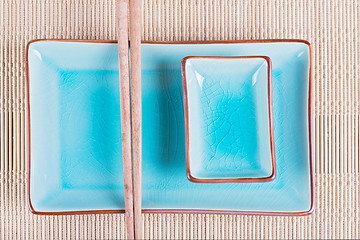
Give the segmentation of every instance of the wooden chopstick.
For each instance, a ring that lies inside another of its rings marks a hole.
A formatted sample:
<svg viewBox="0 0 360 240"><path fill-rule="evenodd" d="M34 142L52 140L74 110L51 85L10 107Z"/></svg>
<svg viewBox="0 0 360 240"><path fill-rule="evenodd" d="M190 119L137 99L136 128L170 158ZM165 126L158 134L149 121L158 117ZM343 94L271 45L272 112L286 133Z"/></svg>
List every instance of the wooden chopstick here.
<svg viewBox="0 0 360 240"><path fill-rule="evenodd" d="M127 239L134 239L135 235L134 226L135 228L134 219L133 182L132 169L131 130L131 118L130 95L129 61L129 46L128 23L128 0L116 0L117 24L118 51L119 65L119 80L120 98L121 130L122 150L124 185L125 207L125 215Z"/></svg>
<svg viewBox="0 0 360 240"><path fill-rule="evenodd" d="M142 117L141 94L141 22L141 17L142 9L141 0L130 0L130 47L131 69L131 96L132 118L132 127L133 161L134 187L134 207L135 229L135 239L142 239L142 226L141 203L142 199L141 194L141 173L142 143Z"/></svg>

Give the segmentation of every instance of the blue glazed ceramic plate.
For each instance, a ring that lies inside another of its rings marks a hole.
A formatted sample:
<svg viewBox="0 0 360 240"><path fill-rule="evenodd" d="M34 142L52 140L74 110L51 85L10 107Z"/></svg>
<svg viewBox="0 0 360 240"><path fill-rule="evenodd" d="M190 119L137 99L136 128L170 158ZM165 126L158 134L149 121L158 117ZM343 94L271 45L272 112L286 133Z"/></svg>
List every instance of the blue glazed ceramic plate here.
<svg viewBox="0 0 360 240"><path fill-rule="evenodd" d="M285 42L277 41L205 43L143 43L142 48L143 140L143 174L142 205L145 212L210 212L206 210L222 210L222 213L283 214L305 214L311 211L313 203L310 139L310 104L309 100L310 50L306 42L289 40ZM117 50L116 42L110 43L71 41L39 41L30 43L28 50L29 131L29 198L33 211L40 213L50 213L55 214L60 212L97 210L98 211L124 209L123 183L121 153ZM180 63L182 58L189 55L238 56L264 55L270 57L272 61L274 132L277 166L277 176L274 181L263 183L192 183L186 178L185 153L184 114Z"/></svg>
<svg viewBox="0 0 360 240"><path fill-rule="evenodd" d="M185 126L186 152L186 168L188 179L193 182L259 182L270 181L275 178L275 155L272 120L271 87L271 60L266 57L259 57L247 56L245 57L187 57L182 60L182 71L184 98Z"/></svg>

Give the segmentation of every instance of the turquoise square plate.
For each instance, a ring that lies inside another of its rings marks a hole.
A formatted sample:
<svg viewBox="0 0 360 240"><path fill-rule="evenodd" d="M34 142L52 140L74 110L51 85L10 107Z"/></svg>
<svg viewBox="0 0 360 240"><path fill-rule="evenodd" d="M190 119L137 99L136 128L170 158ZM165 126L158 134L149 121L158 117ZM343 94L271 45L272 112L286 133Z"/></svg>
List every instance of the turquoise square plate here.
<svg viewBox="0 0 360 240"><path fill-rule="evenodd" d="M268 57L258 56L226 57L201 57L193 56L182 59L182 78L184 101L185 125L186 170L188 179L193 182L209 183L232 182L262 182L274 180L276 174L272 111L271 66L271 61Z"/></svg>
<svg viewBox="0 0 360 240"><path fill-rule="evenodd" d="M159 212L257 214L300 215L311 213L313 204L313 190L311 160L311 116L310 85L311 68L309 43L299 40L261 40L263 41L143 43L142 49L143 142L142 205L145 212ZM113 42L44 40L29 43L27 53L28 106L29 122L28 143L29 175L29 200L32 211L39 214L55 214L109 212L121 212L124 207L119 104L117 43ZM274 181L263 183L192 183L186 177L184 114L180 63L182 58L189 55L237 56L266 55L272 59L274 133L277 176Z"/></svg>

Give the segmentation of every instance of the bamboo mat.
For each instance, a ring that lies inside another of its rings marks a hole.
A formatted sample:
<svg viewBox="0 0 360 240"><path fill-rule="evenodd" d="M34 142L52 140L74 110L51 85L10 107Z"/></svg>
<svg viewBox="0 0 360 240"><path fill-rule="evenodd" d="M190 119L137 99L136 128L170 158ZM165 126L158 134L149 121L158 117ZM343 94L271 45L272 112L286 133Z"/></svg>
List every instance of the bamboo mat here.
<svg viewBox="0 0 360 240"><path fill-rule="evenodd" d="M143 40L206 40L292 38L306 39L312 43L314 59L314 135L316 208L312 216L296 217L234 216L212 215L144 214L144 237L157 239L162 238L248 238L360 238L360 194L359 151L360 37L360 2L355 0L152 0L143 0ZM1 142L0 154L0 239L116 239L125 237L124 215L37 216L29 213L26 206L25 126L25 115L24 52L26 43L32 39L43 38L102 39L116 39L115 24L114 0L1 0L0 5L0 129Z"/></svg>

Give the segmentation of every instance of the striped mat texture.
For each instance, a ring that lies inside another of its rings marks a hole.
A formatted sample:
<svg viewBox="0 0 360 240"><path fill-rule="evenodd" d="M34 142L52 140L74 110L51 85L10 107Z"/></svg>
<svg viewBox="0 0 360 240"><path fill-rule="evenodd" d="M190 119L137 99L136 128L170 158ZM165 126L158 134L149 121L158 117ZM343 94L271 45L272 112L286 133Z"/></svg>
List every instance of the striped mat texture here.
<svg viewBox="0 0 360 240"><path fill-rule="evenodd" d="M143 40L224 40L247 39L299 38L311 41L314 58L314 156L316 203L313 215L302 217L235 216L217 215L159 214L143 214L144 237L154 239L176 238L244 239L336 238L360 238L360 199L359 144L360 130L359 126L360 62L360 2L355 0L161 0L143 0ZM26 44L30 39L45 38L90 39L116 39L114 0L1 0L0 5L0 194L0 239L119 239L125 237L124 215L120 214L103 215L51 216L37 216L29 213L26 205L25 122L25 90L24 53Z"/></svg>

